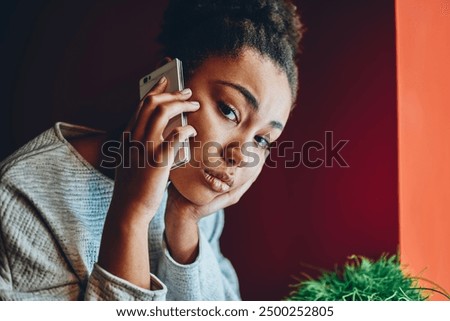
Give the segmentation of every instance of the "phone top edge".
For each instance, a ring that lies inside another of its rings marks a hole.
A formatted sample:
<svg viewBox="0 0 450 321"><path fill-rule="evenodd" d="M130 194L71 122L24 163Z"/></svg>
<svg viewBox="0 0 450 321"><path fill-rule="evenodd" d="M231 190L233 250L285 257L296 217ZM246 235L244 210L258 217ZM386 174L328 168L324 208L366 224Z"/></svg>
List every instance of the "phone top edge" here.
<svg viewBox="0 0 450 321"><path fill-rule="evenodd" d="M179 70L180 70L181 76L180 80L183 87L180 90L184 89L184 84L182 62L178 58L174 58L173 60L168 63L149 73L141 77L139 81L139 85L141 86L145 85L144 80L144 79L149 77L150 75L151 79L153 79L158 76L167 72L171 69L175 67Z"/></svg>

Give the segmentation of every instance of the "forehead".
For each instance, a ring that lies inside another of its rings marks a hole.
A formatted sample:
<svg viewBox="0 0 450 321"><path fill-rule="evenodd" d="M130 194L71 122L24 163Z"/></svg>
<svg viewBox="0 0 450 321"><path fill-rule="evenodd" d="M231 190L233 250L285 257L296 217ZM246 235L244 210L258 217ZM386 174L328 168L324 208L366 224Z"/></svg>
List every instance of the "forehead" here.
<svg viewBox="0 0 450 321"><path fill-rule="evenodd" d="M238 57L226 57L216 56L206 59L194 74L194 78L198 77L209 82L218 81L222 81L236 84L244 87L254 95L259 104L258 117L268 118L268 121L276 120L285 124L288 118L293 103L288 79L285 73L268 58L264 57L252 49L244 49Z"/></svg>

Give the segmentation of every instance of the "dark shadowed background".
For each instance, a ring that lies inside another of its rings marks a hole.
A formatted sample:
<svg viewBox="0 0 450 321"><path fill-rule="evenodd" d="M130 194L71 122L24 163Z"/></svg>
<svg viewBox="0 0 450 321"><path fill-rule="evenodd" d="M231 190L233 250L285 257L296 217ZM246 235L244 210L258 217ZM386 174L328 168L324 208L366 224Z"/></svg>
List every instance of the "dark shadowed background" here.
<svg viewBox="0 0 450 321"><path fill-rule="evenodd" d="M288 150L284 159L292 158L305 142L314 140L325 143L325 131L332 131L335 145L339 140L349 140L340 153L350 166L312 169L304 167L284 168L281 156L277 158L277 168L266 168L252 188L239 203L227 210L227 222L222 241L223 252L233 263L239 276L243 300L280 300L291 291L289 285L304 273L314 276L318 270L312 267L331 269L352 254L360 254L375 258L384 252L396 253L398 243L397 147L394 1L390 0L302 0L296 1L307 29L302 45L303 51L300 60L300 92L298 104L280 141L294 141L294 149ZM3 4L0 14L1 68L0 160L57 121L65 121L110 130L126 121L137 103L139 78L151 71L160 57L159 48L155 41L167 1L80 1L68 3L44 0L19 1ZM323 152L316 152L311 157L324 157Z"/></svg>

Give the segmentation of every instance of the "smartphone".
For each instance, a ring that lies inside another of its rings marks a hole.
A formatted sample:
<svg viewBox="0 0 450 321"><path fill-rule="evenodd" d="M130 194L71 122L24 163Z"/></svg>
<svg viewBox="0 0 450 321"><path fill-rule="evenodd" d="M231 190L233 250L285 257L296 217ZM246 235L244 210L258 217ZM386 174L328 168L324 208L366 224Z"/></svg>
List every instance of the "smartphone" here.
<svg viewBox="0 0 450 321"><path fill-rule="evenodd" d="M140 94L141 101L145 95L150 91L164 75L168 81L166 92L170 93L184 89L184 83L182 63L179 59L176 58L163 66L141 78L139 82ZM187 163L190 159L189 140L184 141L176 152L175 160L171 168L172 169L179 167ZM187 118L184 112L170 119L170 120L163 133L163 137L166 138L174 128L187 125Z"/></svg>

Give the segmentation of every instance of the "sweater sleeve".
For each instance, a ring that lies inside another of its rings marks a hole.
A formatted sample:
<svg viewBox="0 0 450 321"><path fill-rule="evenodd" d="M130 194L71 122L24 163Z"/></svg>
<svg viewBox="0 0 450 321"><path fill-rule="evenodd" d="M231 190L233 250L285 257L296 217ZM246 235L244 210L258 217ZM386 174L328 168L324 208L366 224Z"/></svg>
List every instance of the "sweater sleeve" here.
<svg viewBox="0 0 450 321"><path fill-rule="evenodd" d="M95 264L92 272L89 277L85 295L85 300L95 301L102 300L113 301L111 300L134 301L161 301L166 299L167 288L165 286L155 275L151 274L151 284L149 290L139 287L110 273L102 268L97 264Z"/></svg>
<svg viewBox="0 0 450 321"><path fill-rule="evenodd" d="M40 212L17 190L0 182L0 300L75 300L79 299L90 300L166 300L167 288L155 275L151 274L151 284L149 290L138 287L127 281L113 275L95 264L91 272L85 271L85 280L74 274L55 238L41 218Z"/></svg>
<svg viewBox="0 0 450 321"><path fill-rule="evenodd" d="M80 293L80 284L77 278L72 272L61 254L57 244L52 237L35 207L19 192L19 191L1 182L0 187L0 301L7 300L76 300Z"/></svg>
<svg viewBox="0 0 450 321"><path fill-rule="evenodd" d="M186 265L180 264L171 257L166 245L163 240L163 254L160 259L158 267L158 275L167 287L167 300L240 300L238 280L237 276L229 260L224 257L220 251L219 240L224 224L224 212L221 210L208 219L213 219L213 225L210 233L200 225L199 232L199 254L194 262Z"/></svg>

